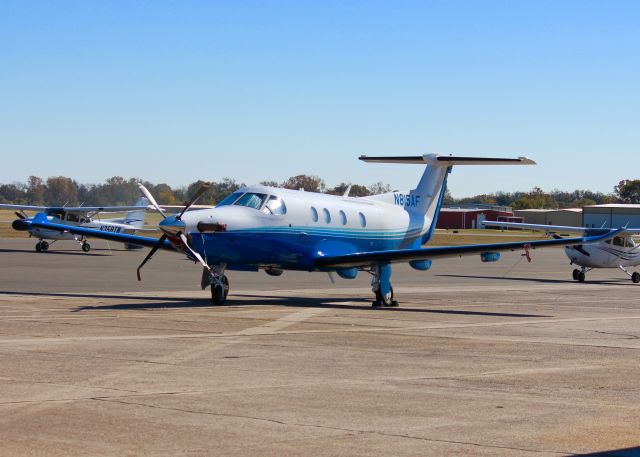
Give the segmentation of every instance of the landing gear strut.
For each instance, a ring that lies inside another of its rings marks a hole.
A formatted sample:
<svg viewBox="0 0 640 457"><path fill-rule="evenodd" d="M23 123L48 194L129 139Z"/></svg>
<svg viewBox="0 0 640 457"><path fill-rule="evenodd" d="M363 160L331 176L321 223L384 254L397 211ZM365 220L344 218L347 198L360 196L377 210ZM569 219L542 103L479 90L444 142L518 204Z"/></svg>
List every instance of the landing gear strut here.
<svg viewBox="0 0 640 457"><path fill-rule="evenodd" d="M380 264L375 266L371 272L373 276L372 281L372 290L375 295L375 299L372 303L373 307L398 307L398 302L394 300L393 289L390 284L391 268L390 264Z"/></svg>
<svg viewBox="0 0 640 457"><path fill-rule="evenodd" d="M640 281L640 273L636 272L630 273L627 269L622 266L618 267L627 274L631 279L633 283L639 283Z"/></svg>
<svg viewBox="0 0 640 457"><path fill-rule="evenodd" d="M204 288L208 285L210 285L211 289L212 304L217 306L225 304L229 290L229 282L228 278L224 273L225 265L211 267L211 270L203 269L203 274L202 287Z"/></svg>

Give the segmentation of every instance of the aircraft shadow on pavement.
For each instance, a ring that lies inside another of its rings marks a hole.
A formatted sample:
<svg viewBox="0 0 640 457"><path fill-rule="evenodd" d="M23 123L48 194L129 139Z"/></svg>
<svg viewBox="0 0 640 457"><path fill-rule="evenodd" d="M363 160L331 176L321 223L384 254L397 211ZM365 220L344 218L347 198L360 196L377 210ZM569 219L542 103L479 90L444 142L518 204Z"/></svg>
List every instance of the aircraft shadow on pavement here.
<svg viewBox="0 0 640 457"><path fill-rule="evenodd" d="M98 249L94 249L89 252L75 251L71 251L51 250L44 252L36 252L35 250L21 249L0 249L0 253L4 252L9 253L23 253L37 255L68 255L91 256L97 257L102 256L111 256L110 251L124 251L122 250L118 250ZM95 251L104 251L103 253Z"/></svg>
<svg viewBox="0 0 640 457"><path fill-rule="evenodd" d="M170 308L200 308L204 307L216 309L250 306L276 306L302 308L325 308L329 309L365 311L371 310L371 300L346 298L308 298L277 296L265 296L245 295L241 294L237 297L245 297L250 299L234 300L232 296L228 299L226 305L218 306L213 306L209 299L169 299L172 301L143 303L86 306L75 308L73 312L104 310L137 310ZM397 307L375 309L381 312L387 311L392 312L459 315L526 318L543 318L552 316L536 314L510 313L442 309L408 308ZM141 297L121 297L128 299L141 299ZM156 301L158 297L149 298ZM363 304L354 304L354 302Z"/></svg>
<svg viewBox="0 0 640 457"><path fill-rule="evenodd" d="M286 296L266 296L242 294L235 295L248 299L234 300L233 296L229 297L226 305L218 306L213 306L209 298L204 297L200 299L150 296L105 294L60 293L0 291L0 295L20 295L50 297L87 298L122 300L149 300L144 303L124 303L109 305L83 306L74 308L71 312L115 310L131 310L189 308L213 308L211 309L248 306L262 306L266 305L305 308L321 308L366 311L371 309L371 299L325 297L321 298ZM544 318L553 316L537 314L511 313L442 309L412 308L405 308L401 307L377 308L376 311L412 313L439 314L524 318Z"/></svg>
<svg viewBox="0 0 640 457"><path fill-rule="evenodd" d="M483 279L488 279L512 281L524 281L531 282L564 284L567 283L577 283L577 281L570 279L551 279L545 278L523 277L490 276L482 275L466 275L444 274L438 274L433 276L456 278ZM607 285L615 286L616 285L627 284L623 277L622 279L594 280L589 279L581 284L586 285L590 284ZM632 284L630 280L628 284Z"/></svg>
<svg viewBox="0 0 640 457"><path fill-rule="evenodd" d="M574 457L630 457L640 457L640 447L632 447L634 448L629 448L613 450L599 451L591 453L579 454L574 454Z"/></svg>

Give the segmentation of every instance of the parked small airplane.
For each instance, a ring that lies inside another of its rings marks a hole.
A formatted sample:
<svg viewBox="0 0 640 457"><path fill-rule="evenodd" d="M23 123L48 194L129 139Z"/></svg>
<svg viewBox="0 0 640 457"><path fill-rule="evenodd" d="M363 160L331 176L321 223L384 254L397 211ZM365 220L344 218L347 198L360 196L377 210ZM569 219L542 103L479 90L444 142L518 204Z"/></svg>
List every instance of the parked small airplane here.
<svg viewBox="0 0 640 457"><path fill-rule="evenodd" d="M635 283L640 282L640 272L628 272L627 267L634 267L640 265L640 245L633 240L632 235L640 233L640 229L635 228L624 228L622 233L611 238L587 245L577 244L565 246L565 252L570 260L570 265L576 264L582 268L573 270L572 274L574 281L585 282L587 272L593 269L606 268L619 268ZM513 228L543 231L555 239L562 239L558 233L579 233L585 236L595 236L609 233L610 229L603 228L601 229L582 227L561 226L506 222L483 221L483 224L487 227Z"/></svg>
<svg viewBox="0 0 640 457"><path fill-rule="evenodd" d="M615 230L599 236L565 239L473 245L421 248L432 237L441 205L448 175L454 165L527 165L536 163L527 158L506 159L460 157L427 154L422 156L396 157L359 157L366 162L412 164L427 165L415 189L405 192L394 192L366 197L337 196L263 186L246 187L232 193L211 209L187 211L207 190L207 185L203 186L179 214L167 216L158 224L163 233L159 239L63 225L48 221L44 214L35 216L28 224L33 227L51 230L64 230L76 234L147 246L152 248L138 268L138 280L142 268L158 249L179 251L203 266L201 285L203 289L210 285L213 304L225 303L229 288L226 270L256 271L263 269L268 275L279 276L286 270L333 272L345 279L354 279L361 270L372 275L372 289L375 295L374 306L396 306L391 281L392 263L407 262L415 269L425 271L431 267L433 259L478 253L483 262L497 261L504 250L524 250L527 255L530 249L557 245L580 244L608 239L621 232ZM141 186L143 192L155 208L164 215L150 193Z"/></svg>
<svg viewBox="0 0 640 457"><path fill-rule="evenodd" d="M76 234L68 230L62 231L35 227L30 225L31 220L24 211L32 211L43 212L46 216L48 221L57 224L64 224L107 232L132 234L143 229L145 214L148 207L148 200L142 196L133 206L75 207L52 207L6 204L0 204L0 209L18 210L14 213L19 218L12 222L12 229L19 231L28 231L31 236L38 238L35 248L36 252L43 252L48 250L50 245L60 240L73 240L79 242L83 251L88 252L91 247L84 234ZM101 213L114 213L128 211L124 218L102 219L94 217ZM126 243L126 248L136 248L134 244Z"/></svg>

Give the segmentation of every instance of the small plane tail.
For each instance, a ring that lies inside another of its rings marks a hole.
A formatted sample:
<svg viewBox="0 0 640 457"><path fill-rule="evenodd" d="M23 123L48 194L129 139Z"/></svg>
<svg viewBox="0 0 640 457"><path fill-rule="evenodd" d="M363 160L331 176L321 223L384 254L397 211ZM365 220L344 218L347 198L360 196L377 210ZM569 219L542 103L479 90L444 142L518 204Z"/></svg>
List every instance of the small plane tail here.
<svg viewBox="0 0 640 457"><path fill-rule="evenodd" d="M427 164L426 168L415 189L405 192L393 192L373 198L404 207L409 212L424 215L424 225L429 227L421 242L426 243L432 236L437 220L445 193L448 174L451 172L453 166L462 165L535 165L534 161L526 157L510 158L466 157L456 156L445 156L437 154L427 154L420 156L388 156L380 157L360 156L360 160L371 163Z"/></svg>
<svg viewBox="0 0 640 457"><path fill-rule="evenodd" d="M143 228L148 202L147 198L141 197L133 206L140 206L142 209L127 212L123 222L126 224L129 224L137 228Z"/></svg>

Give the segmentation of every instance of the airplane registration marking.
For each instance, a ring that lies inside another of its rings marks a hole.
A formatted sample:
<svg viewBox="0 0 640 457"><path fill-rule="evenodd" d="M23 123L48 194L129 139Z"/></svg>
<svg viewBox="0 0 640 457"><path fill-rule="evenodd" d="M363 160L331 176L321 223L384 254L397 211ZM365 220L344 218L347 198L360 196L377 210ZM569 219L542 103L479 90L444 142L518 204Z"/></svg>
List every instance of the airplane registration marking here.
<svg viewBox="0 0 640 457"><path fill-rule="evenodd" d="M420 200L420 195L412 194L404 194L394 193L394 204L401 206L412 207L418 207Z"/></svg>
<svg viewBox="0 0 640 457"><path fill-rule="evenodd" d="M121 228L116 226L102 225L100 227L100 231L103 231L115 233L119 233L121 232Z"/></svg>

